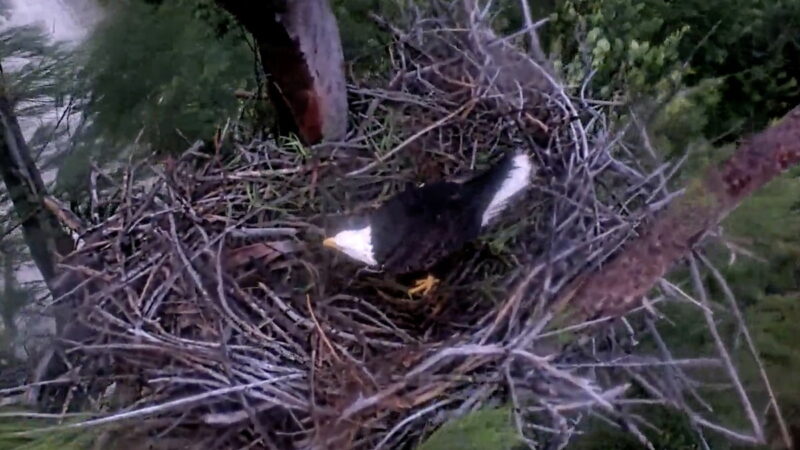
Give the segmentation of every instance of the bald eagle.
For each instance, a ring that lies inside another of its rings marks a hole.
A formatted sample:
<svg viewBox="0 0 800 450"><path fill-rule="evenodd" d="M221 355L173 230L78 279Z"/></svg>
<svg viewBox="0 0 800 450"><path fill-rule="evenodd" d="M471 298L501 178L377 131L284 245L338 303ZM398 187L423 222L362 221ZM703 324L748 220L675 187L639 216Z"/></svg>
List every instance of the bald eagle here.
<svg viewBox="0 0 800 450"><path fill-rule="evenodd" d="M462 183L442 181L406 190L394 196L369 214L364 226L342 230L323 241L324 246L335 249L364 264L390 273L399 274L428 270L441 259L478 237L483 229L509 205L509 200L530 185L532 166L530 158L522 152L510 152L491 168L471 179ZM431 274L408 290L409 294L426 294L439 282Z"/></svg>

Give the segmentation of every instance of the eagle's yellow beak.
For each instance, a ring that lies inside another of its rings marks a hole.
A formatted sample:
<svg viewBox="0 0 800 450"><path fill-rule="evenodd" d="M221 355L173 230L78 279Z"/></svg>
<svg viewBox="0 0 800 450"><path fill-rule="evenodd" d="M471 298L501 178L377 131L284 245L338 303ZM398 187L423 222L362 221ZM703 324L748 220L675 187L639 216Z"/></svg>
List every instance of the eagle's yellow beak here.
<svg viewBox="0 0 800 450"><path fill-rule="evenodd" d="M339 249L339 247L336 243L334 238L325 238L323 242L323 246L335 249Z"/></svg>

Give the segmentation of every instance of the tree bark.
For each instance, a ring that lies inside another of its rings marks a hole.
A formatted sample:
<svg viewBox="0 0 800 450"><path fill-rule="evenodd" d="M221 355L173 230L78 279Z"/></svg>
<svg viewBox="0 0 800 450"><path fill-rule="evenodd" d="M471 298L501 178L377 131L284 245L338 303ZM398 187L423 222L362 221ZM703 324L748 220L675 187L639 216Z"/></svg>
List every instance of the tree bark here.
<svg viewBox="0 0 800 450"><path fill-rule="evenodd" d="M42 206L46 191L40 174L33 161L14 112L12 102L8 95L2 80L0 80L0 172L13 204L16 214L21 222L23 235L32 257L46 284L52 289L56 273L57 255L65 255L74 249L72 239L64 232L56 218Z"/></svg>
<svg viewBox="0 0 800 450"><path fill-rule="evenodd" d="M6 241L5 242L0 239L0 258L2 261L2 269L3 291L0 295L0 316L2 316L5 331L9 342L14 342L17 335L17 328L15 320L18 312L24 304L24 294L17 286L17 281L15 275L15 266L13 245Z"/></svg>
<svg viewBox="0 0 800 450"><path fill-rule="evenodd" d="M312 144L325 140L339 140L345 136L347 125L347 104L343 54L337 22L327 0L276 0L261 2L242 0L217 0L218 4L232 14L254 38L258 46L262 65L269 78L268 91L278 114L278 129L281 134L296 133L305 144Z"/></svg>
<svg viewBox="0 0 800 450"><path fill-rule="evenodd" d="M639 306L643 298L674 264L687 255L695 244L752 193L791 167L800 163L800 105L784 117L778 124L758 134L741 144L732 156L720 166L709 169L703 178L694 182L681 197L677 199L649 224L644 226L639 236L599 270L582 279L577 280L562 298L563 313L572 321L581 321L603 316L619 316Z"/></svg>
<svg viewBox="0 0 800 450"><path fill-rule="evenodd" d="M74 242L61 226L57 218L45 205L46 191L42 178L33 160L14 111L13 102L7 91L0 66L0 172L13 204L13 208L21 223L24 240L33 259L54 299L61 297L77 284L73 277L65 277L56 268L60 256L65 256L74 250ZM73 340L79 340L87 336L87 329L74 319L73 306L70 302L62 300L52 310L56 326L55 337ZM63 359L56 357L62 349L57 339L45 352L39 363L35 376L38 380L51 379L63 373L66 369ZM33 396L46 403L49 396L44 394L40 399L38 393Z"/></svg>

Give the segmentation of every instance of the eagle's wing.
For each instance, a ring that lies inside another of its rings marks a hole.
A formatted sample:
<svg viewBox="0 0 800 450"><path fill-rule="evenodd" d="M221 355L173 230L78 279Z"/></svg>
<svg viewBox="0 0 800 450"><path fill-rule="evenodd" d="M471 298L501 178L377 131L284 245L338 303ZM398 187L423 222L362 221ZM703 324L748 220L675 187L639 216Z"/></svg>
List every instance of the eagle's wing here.
<svg viewBox="0 0 800 450"><path fill-rule="evenodd" d="M428 269L438 261L478 236L482 227L486 225L507 207L509 199L529 185L532 166L529 157L520 151L507 154L497 165L464 183L438 182L419 188L408 189L389 200L370 216L371 241L374 257L386 270L394 272L408 272Z"/></svg>

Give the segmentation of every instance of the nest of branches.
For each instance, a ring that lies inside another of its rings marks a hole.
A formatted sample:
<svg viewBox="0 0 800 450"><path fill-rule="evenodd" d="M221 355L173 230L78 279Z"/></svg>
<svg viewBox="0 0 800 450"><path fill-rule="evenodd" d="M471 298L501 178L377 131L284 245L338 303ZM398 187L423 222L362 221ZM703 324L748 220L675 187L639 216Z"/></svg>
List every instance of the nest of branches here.
<svg viewBox="0 0 800 450"><path fill-rule="evenodd" d="M665 293L630 311L631 320L562 322L573 281L594 270L629 239L638 225L672 198L667 181L673 168L660 164L641 139L626 143L622 133L637 128L610 124L610 106L585 98L586 89L564 87L533 54L522 50L536 24L510 37L495 36L482 9L459 4L421 12L410 8L408 23L384 24L393 35L391 77L382 87L351 86L352 132L346 142L305 149L294 141L254 140L233 126L225 128L217 147L197 145L162 167L145 162L127 167L122 178L95 173L80 248L62 263L72 289L54 302L73 305L79 320L62 356L67 370L58 382L72 387L57 407L68 410L80 397L106 413L70 426L84 427L135 422L134 432L159 438L162 446L189 439L200 448L409 448L447 421L484 407L512 405L513 421L523 441L532 446L563 448L578 431L583 419L596 416L633 433L647 443L638 409L656 403L688 411L692 423L749 443L763 439L762 424L748 400L744 409L756 428L753 434L730 430L693 411L692 382L684 373L694 367L726 367L725 346L720 357L674 360L666 347L652 356L630 352L639 333L655 333L653 307L674 295L684 299L690 295L665 283ZM509 149L525 149L537 164L534 187L479 241L455 255L440 286L431 296L411 300L392 276L371 272L321 248L325 230L381 202L411 183L464 176L487 166L496 156ZM693 300L706 311L705 299Z"/></svg>

